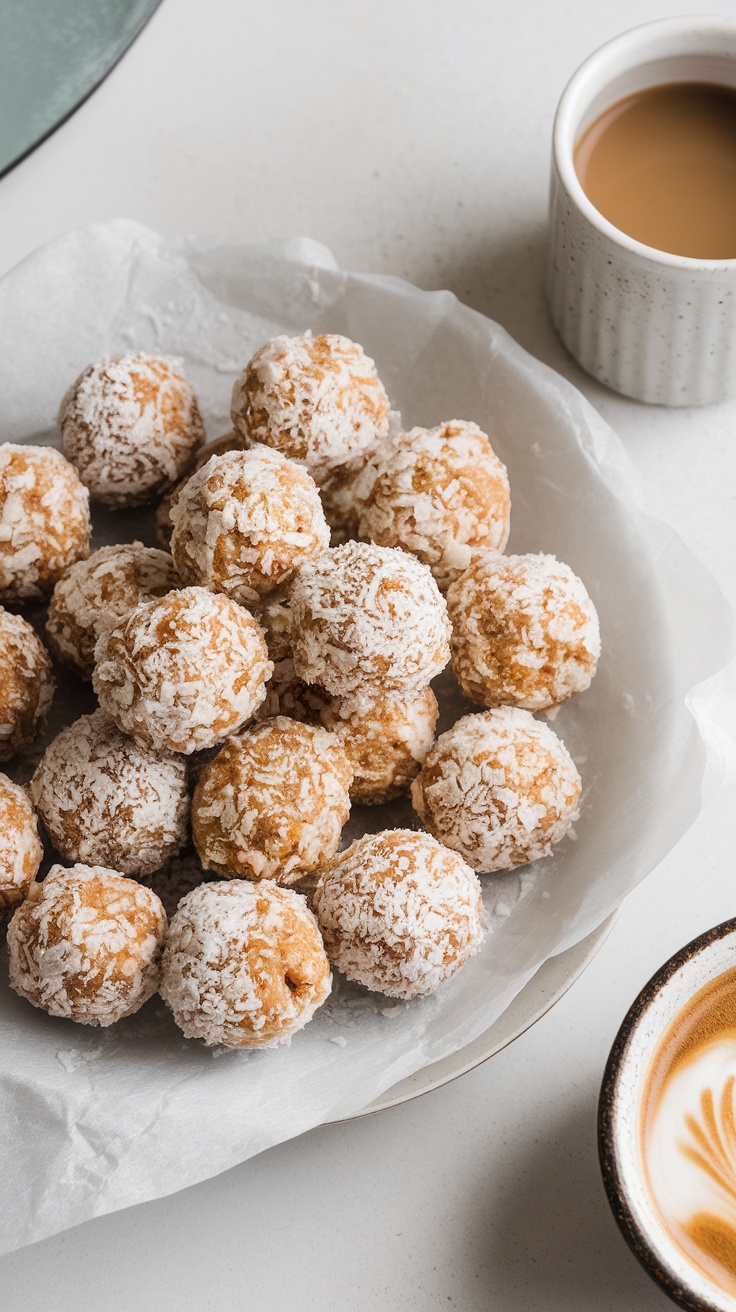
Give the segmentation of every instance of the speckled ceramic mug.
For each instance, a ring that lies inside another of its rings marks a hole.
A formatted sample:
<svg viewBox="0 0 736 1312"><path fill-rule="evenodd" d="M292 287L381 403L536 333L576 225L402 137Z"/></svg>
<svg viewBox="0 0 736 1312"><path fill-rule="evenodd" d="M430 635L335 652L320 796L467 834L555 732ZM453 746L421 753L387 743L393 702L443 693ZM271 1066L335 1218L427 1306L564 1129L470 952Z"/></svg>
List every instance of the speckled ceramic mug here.
<svg viewBox="0 0 736 1312"><path fill-rule="evenodd" d="M636 999L622 1025L609 1056L600 1094L598 1125L599 1154L605 1187L615 1218L634 1254L674 1301L691 1312L736 1312L736 1295L727 1293L696 1261L691 1261L663 1218L648 1179L644 1148L645 1101L651 1070L664 1033L694 996L724 973L736 968L736 920L730 920L703 934L678 952L655 974ZM695 1097L693 1111L677 1120L677 1147L700 1118L703 1107ZM684 1180L687 1203L698 1207L698 1182L691 1175ZM702 1168L690 1153L686 1167L691 1173ZM736 1144L728 1154L736 1182ZM725 1203L730 1209L734 1199L725 1197ZM712 1191L714 1185L706 1177L705 1182ZM734 1100L728 1090L731 1112Z"/></svg>
<svg viewBox="0 0 736 1312"><path fill-rule="evenodd" d="M624 33L599 49L577 70L563 93L554 123L550 213L549 299L553 321L567 349L589 373L612 388L641 401L676 406L707 404L736 393L736 259L708 260L675 255L646 246L615 227L593 205L582 188L574 166L573 151L582 133L608 107L625 97L655 85L686 81L711 82L736 88L736 18L681 17L654 22Z"/></svg>

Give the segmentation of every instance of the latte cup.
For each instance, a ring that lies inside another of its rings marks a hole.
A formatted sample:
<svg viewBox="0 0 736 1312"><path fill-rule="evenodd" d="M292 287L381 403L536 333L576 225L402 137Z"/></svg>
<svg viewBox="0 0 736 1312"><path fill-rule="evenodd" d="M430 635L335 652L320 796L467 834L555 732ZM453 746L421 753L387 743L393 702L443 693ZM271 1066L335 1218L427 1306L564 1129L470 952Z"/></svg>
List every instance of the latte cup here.
<svg viewBox="0 0 736 1312"><path fill-rule="evenodd" d="M602 112L623 98L657 85L680 82L709 82L736 89L736 19L692 16L655 21L620 35L592 54L572 77L561 98L554 123L551 178L548 294L553 322L565 346L586 371L611 388L640 401L671 406L703 405L736 393L736 259L702 259L679 256L647 246L619 230L598 211L586 195L575 171L574 148L584 131Z"/></svg>
<svg viewBox="0 0 736 1312"><path fill-rule="evenodd" d="M716 1257L724 1235L736 1234L736 1136L731 1144L729 1127L734 1117L734 1082L729 1082L736 1067L736 1038L731 1031L724 1060L722 1048L705 1044L697 1059L678 1067L664 1098L659 1089L654 1119L649 1115L652 1071L657 1065L661 1039L696 995L736 965L736 920L730 920L701 935L670 959L646 985L628 1012L611 1050L601 1089L598 1118L598 1147L604 1183L613 1214L634 1255L674 1301L692 1312L736 1312L736 1246L730 1245L731 1274L708 1261L709 1249L688 1248L687 1234L694 1218L709 1216L716 1225ZM662 1161L662 1141L672 1148ZM666 1136L657 1137L662 1119ZM686 1239L678 1242L680 1230Z"/></svg>

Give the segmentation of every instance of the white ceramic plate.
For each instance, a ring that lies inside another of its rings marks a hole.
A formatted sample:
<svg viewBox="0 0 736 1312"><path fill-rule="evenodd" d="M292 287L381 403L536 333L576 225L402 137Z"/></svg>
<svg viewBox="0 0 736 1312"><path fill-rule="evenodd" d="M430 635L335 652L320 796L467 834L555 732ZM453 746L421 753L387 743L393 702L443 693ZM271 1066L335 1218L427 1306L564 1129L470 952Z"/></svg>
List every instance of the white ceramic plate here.
<svg viewBox="0 0 736 1312"><path fill-rule="evenodd" d="M547 960L497 1020L474 1041L443 1059L427 1066L391 1087L359 1113L341 1119L352 1120L399 1105L439 1088L481 1065L526 1032L563 997L591 962L608 937L620 913L620 907L588 936L572 948Z"/></svg>
<svg viewBox="0 0 736 1312"><path fill-rule="evenodd" d="M704 735L712 722L691 690L728 658L723 602L712 580L666 527L649 520L638 509L627 463L614 435L571 386L522 351L500 328L443 293L426 293L397 280L341 272L327 252L310 243L238 244L203 238L172 240L122 221L80 230L37 252L0 282L1 435L8 440L53 441L58 401L82 366L106 353L139 348L180 356L198 391L211 438L226 431L233 380L250 354L276 332L343 332L365 344L406 424L434 424L444 417L472 418L488 431L509 470L514 505L511 551L551 550L582 574L600 611L606 653L590 691L561 708L555 727L580 766L586 787L576 831L540 862L484 881L487 943L442 991L411 1006L370 997L339 979L329 1001L291 1047L270 1053L212 1053L183 1041L163 1006L146 1009L105 1036L35 1013L8 989L0 989L0 1128L26 1127L7 1147L12 1169L0 1174L0 1246L13 1247L87 1218L195 1183L311 1126L433 1087L483 1059L531 1023L558 994L554 985L497 1024L506 1004L548 959L585 940L677 841L699 811L706 752L684 700L689 693ZM346 836L417 823L407 801L381 808L355 808ZM95 511L96 544L150 534L150 513L104 516ZM60 681L56 724L93 708L89 691ZM445 681L441 689L445 727L462 712Z"/></svg>

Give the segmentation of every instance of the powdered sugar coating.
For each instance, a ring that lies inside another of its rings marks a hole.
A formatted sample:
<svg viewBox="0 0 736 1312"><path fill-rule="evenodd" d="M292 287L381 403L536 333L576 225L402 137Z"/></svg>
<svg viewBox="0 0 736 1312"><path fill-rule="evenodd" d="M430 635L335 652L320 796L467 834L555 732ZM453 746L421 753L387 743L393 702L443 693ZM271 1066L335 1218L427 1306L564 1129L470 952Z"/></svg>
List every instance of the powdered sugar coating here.
<svg viewBox="0 0 736 1312"><path fill-rule="evenodd" d="M33 741L50 709L55 687L50 657L31 625L23 618L0 607L0 761L6 761Z"/></svg>
<svg viewBox="0 0 736 1312"><path fill-rule="evenodd" d="M15 911L8 930L10 986L20 995L52 1016L65 1017L84 1024L105 1027L137 1011L157 989L160 953L166 930L166 915L159 899L150 889L112 870L79 864L67 869L55 864L42 883L33 883L23 904Z"/></svg>
<svg viewBox="0 0 736 1312"><path fill-rule="evenodd" d="M0 448L0 601L20 602L46 597L69 564L89 555L90 520L88 491L81 483L74 468L60 452L51 447L1 443Z"/></svg>
<svg viewBox="0 0 736 1312"><path fill-rule="evenodd" d="M377 467L367 494L359 499L359 536L386 546L402 547L430 566L442 589L480 552L503 549L508 539L510 523L510 496L507 470L494 453L487 436L475 423L453 420L431 429L417 427L392 439L378 457Z"/></svg>
<svg viewBox="0 0 736 1312"><path fill-rule="evenodd" d="M242 879L200 885L183 899L171 922L163 960L160 992L186 1037L202 1039L206 1044L234 1047L275 1046L303 1027L331 992L331 972L316 922L301 895L265 880L255 884Z"/></svg>
<svg viewBox="0 0 736 1312"><path fill-rule="evenodd" d="M184 582L199 584L232 597L243 605L252 604L290 577L299 565L324 550L329 545L329 533L316 486L307 471L266 446L257 446L245 451L236 451L214 456L187 480L170 512L174 528L170 545L176 566Z"/></svg>
<svg viewBox="0 0 736 1312"><path fill-rule="evenodd" d="M168 593L163 598L139 604L125 619L98 639L93 685L102 706L121 730L132 735L136 740L155 749L187 753L212 747L245 724L263 699L272 668L259 624L248 612L228 598L197 586Z"/></svg>
<svg viewBox="0 0 736 1312"><path fill-rule="evenodd" d="M451 643L453 670L466 697L488 707L509 703L536 712L556 706L574 693L586 690L595 673L601 647L598 614L580 578L552 555L531 554L511 556L489 555L480 558L452 584L446 596L453 631Z"/></svg>
<svg viewBox="0 0 736 1312"><path fill-rule="evenodd" d="M155 518L156 538L162 548L169 551L173 525L171 518L171 511L189 477L204 465L214 455L244 449L244 441L237 433L230 432L206 444L198 450L182 478L163 495L156 509Z"/></svg>
<svg viewBox="0 0 736 1312"><path fill-rule="evenodd" d="M339 739L354 772L350 790L350 801L373 805L386 802L406 792L432 745L439 709L435 695L429 687L416 692L388 694L365 701L351 698L327 698L320 712L320 722Z"/></svg>
<svg viewBox="0 0 736 1312"><path fill-rule="evenodd" d="M292 884L330 858L338 848L342 830L350 811L349 788L352 777L352 768L338 739L324 728L311 726L280 715L230 739L200 774L192 802L192 826L195 845L204 866L221 874L259 879L268 878L284 885Z"/></svg>
<svg viewBox="0 0 736 1312"><path fill-rule="evenodd" d="M44 849L39 838L36 817L25 790L0 773L0 916L22 902L39 868Z"/></svg>
<svg viewBox="0 0 736 1312"><path fill-rule="evenodd" d="M388 431L389 403L372 361L360 345L343 336L328 334L313 337L309 334L299 337L278 336L267 343L254 355L234 385L231 412L233 426L248 442L264 443L305 464L318 484L334 470L373 446Z"/></svg>
<svg viewBox="0 0 736 1312"><path fill-rule="evenodd" d="M458 970L479 946L482 937L480 884L464 861L428 835L406 830L394 830L362 837L334 859L321 874L312 899L331 963L350 979L389 996L407 999L432 993Z"/></svg>
<svg viewBox="0 0 736 1312"><path fill-rule="evenodd" d="M291 596L294 664L297 675L308 683L316 683L335 695L369 697L377 692L408 691L423 688L447 665L451 630L444 601L428 568L411 555L399 550L350 541L327 552L301 568L292 583Z"/></svg>
<svg viewBox="0 0 736 1312"><path fill-rule="evenodd" d="M47 749L29 784L29 794L57 851L67 860L92 865L104 865L130 875L148 874L160 867L186 843L189 804L186 763L182 757L158 753L122 733L101 709L64 728Z"/></svg>
<svg viewBox="0 0 736 1312"><path fill-rule="evenodd" d="M461 718L437 739L412 787L412 804L429 831L440 841L461 854L474 870L488 872L510 869L544 857L565 834L576 817L581 787L580 777L565 745L552 729L521 708L503 707Z"/></svg>
<svg viewBox="0 0 736 1312"><path fill-rule="evenodd" d="M93 672L95 646L100 636L124 617L140 602L162 595L181 584L169 553L134 542L101 547L86 560L75 563L56 584L50 602L46 629L50 645L56 656L89 680Z"/></svg>
<svg viewBox="0 0 736 1312"><path fill-rule="evenodd" d="M140 353L107 358L86 367L63 398L58 419L64 451L95 500L114 509L142 505L156 499L182 475L196 450L204 440L205 432L195 395L177 361Z"/></svg>

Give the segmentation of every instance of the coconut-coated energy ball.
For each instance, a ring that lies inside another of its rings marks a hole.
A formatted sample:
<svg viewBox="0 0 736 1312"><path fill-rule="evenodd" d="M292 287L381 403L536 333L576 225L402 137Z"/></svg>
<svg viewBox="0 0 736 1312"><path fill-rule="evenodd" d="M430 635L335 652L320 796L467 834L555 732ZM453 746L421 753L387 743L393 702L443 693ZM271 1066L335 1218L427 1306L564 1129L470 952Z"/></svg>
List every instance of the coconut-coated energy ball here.
<svg viewBox="0 0 736 1312"><path fill-rule="evenodd" d="M446 599L453 630L451 643L453 671L466 697L486 707L508 704L539 712L556 706L574 693L586 690L594 677L601 647L597 612L582 582L567 565L550 555L538 554L507 556L492 554L478 558L449 588Z"/></svg>
<svg viewBox="0 0 736 1312"><path fill-rule="evenodd" d="M401 547L429 565L443 590L458 572L468 567L477 553L504 548L508 538L510 523L510 492L506 468L494 453L488 438L475 423L453 420L431 429L415 428L393 439L381 454L375 478L359 515L359 536L385 546Z"/></svg>
<svg viewBox="0 0 736 1312"><path fill-rule="evenodd" d="M170 545L175 564L185 582L206 586L245 605L252 604L290 577L299 565L323 551L329 545L329 532L315 482L304 469L266 446L214 456L188 479L171 511L174 528Z"/></svg>
<svg viewBox="0 0 736 1312"><path fill-rule="evenodd" d="M0 607L0 761L6 761L33 742L51 706L55 687L50 657L31 625L23 618Z"/></svg>
<svg viewBox="0 0 736 1312"><path fill-rule="evenodd" d="M42 882L33 882L26 898L14 914L8 929L9 981L15 992L48 1014L103 1028L139 1010L158 986L160 954L166 931L166 916L160 900L150 889L112 870L78 864L67 869L55 864Z"/></svg>
<svg viewBox="0 0 736 1312"><path fill-rule="evenodd" d="M189 804L186 761L181 757L157 752L122 733L101 709L66 726L49 745L29 784L30 796L57 851L68 861L109 867L130 875L148 874L160 867L186 843Z"/></svg>
<svg viewBox="0 0 736 1312"><path fill-rule="evenodd" d="M190 753L212 747L242 727L263 699L272 667L258 622L232 599L197 586L171 592L159 599L139 604L125 619L98 639L93 685L101 705L119 728L142 744L158 750Z"/></svg>
<svg viewBox="0 0 736 1312"><path fill-rule="evenodd" d="M100 636L128 614L139 602L163 595L181 584L171 557L167 552L135 542L101 547L87 559L74 564L57 583L50 601L46 628L49 644L57 657L86 679L91 679L94 663L95 646Z"/></svg>
<svg viewBox="0 0 736 1312"><path fill-rule="evenodd" d="M577 817L582 780L563 742L548 725L535 719L529 712L519 708L503 707L463 717L437 739L412 786L412 804L429 831L442 843L460 853L474 870L487 873L516 867L547 855Z"/></svg>
<svg viewBox="0 0 736 1312"><path fill-rule="evenodd" d="M164 954L160 992L185 1036L203 1040L206 1044L233 1047L275 1046L303 1027L331 992L331 972L317 924L303 897L270 881L233 880L202 884L184 897L171 921Z"/></svg>
<svg viewBox="0 0 736 1312"><path fill-rule="evenodd" d="M36 817L25 790L0 773L0 916L16 907L24 898L35 877L41 862L43 850L39 837Z"/></svg>
<svg viewBox="0 0 736 1312"><path fill-rule="evenodd" d="M89 555L90 534L89 495L73 467L60 452L51 447L1 443L0 448L0 602L20 602L45 598L68 565Z"/></svg>
<svg viewBox="0 0 736 1312"><path fill-rule="evenodd" d="M433 743L439 709L435 695L429 687L416 692L379 695L366 702L349 698L328 698L320 711L320 722L338 738L354 771L350 792L351 801L370 805L384 803L406 792Z"/></svg>
<svg viewBox="0 0 736 1312"><path fill-rule="evenodd" d="M379 692L407 692L425 687L448 663L450 629L446 605L428 568L413 556L396 549L353 541L328 551L300 569L291 586L291 597L294 664L297 676L336 695L369 698Z"/></svg>
<svg viewBox="0 0 736 1312"><path fill-rule="evenodd" d="M313 337L308 334L298 337L279 336L266 343L252 358L234 385L231 412L233 426L248 442L266 444L305 464L318 484L334 470L370 448L388 432L390 403L373 364L360 345L343 336L328 334Z"/></svg>
<svg viewBox="0 0 736 1312"><path fill-rule="evenodd" d="M432 993L455 973L476 950L482 937L480 881L460 857L426 834L407 830L394 830L362 837L334 858L319 876L312 902L331 963L348 978L388 996L408 999Z"/></svg>
<svg viewBox="0 0 736 1312"><path fill-rule="evenodd" d="M138 506L154 501L184 473L194 453L204 440L205 432L194 391L176 361L139 352L101 360L86 367L62 400L58 421L65 455L77 468L93 499L113 509Z"/></svg>
<svg viewBox="0 0 736 1312"><path fill-rule="evenodd" d="M339 740L325 729L280 716L260 724L229 740L200 774L192 802L192 826L194 842L204 866L220 874L258 879L267 878L288 886L321 865L335 853L350 810L349 789L353 771Z"/></svg>
<svg viewBox="0 0 736 1312"><path fill-rule="evenodd" d="M169 551L173 524L171 518L171 510L189 477L204 465L213 456L244 448L244 440L234 432L230 432L206 444L197 451L184 476L164 494L157 507L155 515L156 538L162 548Z"/></svg>
<svg viewBox="0 0 736 1312"><path fill-rule="evenodd" d="M321 710L330 700L330 696L317 686L308 684L296 676L292 650L292 624L289 583L262 598L254 613L260 624L267 644L269 657L273 663L273 672L267 686L265 698L257 710L254 718L259 721L282 715L301 721L318 723Z"/></svg>

